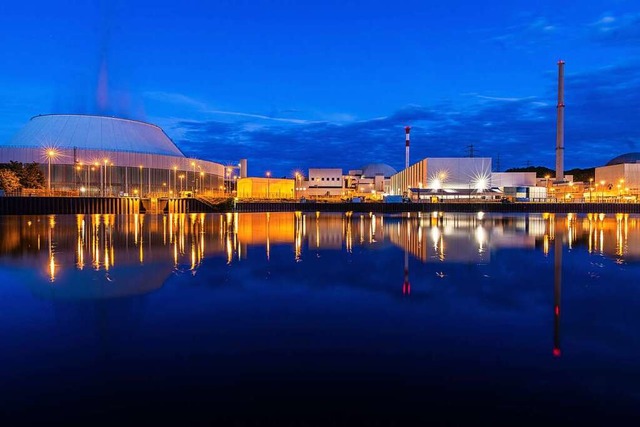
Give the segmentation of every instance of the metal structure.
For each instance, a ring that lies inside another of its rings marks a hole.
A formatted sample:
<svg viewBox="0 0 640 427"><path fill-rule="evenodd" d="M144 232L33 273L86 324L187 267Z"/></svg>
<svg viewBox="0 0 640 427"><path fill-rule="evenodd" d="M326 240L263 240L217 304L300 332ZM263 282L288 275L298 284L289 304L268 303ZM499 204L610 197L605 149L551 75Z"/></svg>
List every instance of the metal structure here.
<svg viewBox="0 0 640 427"><path fill-rule="evenodd" d="M177 192L177 176L183 174L195 178L195 169L200 172L201 181L208 185L197 188L201 192L217 192L224 181L224 165L213 162L188 158L158 126L138 121L102 116L80 115L42 115L34 117L7 143L0 145L0 163L15 161L25 163L38 162L48 177L47 189L55 191L74 191L83 196L114 196L122 193L142 195ZM172 174L174 181L171 186Z"/></svg>
<svg viewBox="0 0 640 427"><path fill-rule="evenodd" d="M564 66L565 62L559 59L558 64L558 93L557 116L556 152L556 182L564 182L564 106L565 108L564 99Z"/></svg>
<svg viewBox="0 0 640 427"><path fill-rule="evenodd" d="M409 152L410 148L410 133L411 127L406 125L405 130L405 169L409 168L410 162L410 156Z"/></svg>

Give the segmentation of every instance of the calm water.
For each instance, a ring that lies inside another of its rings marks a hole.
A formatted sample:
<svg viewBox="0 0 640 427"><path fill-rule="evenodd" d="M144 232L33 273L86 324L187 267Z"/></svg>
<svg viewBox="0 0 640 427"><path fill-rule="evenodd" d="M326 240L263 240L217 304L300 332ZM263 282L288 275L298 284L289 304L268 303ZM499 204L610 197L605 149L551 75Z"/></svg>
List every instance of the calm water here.
<svg viewBox="0 0 640 427"><path fill-rule="evenodd" d="M547 215L512 216L444 214L406 217L369 215L271 213L230 215L118 216L105 215L0 217L0 415L11 423L112 421L121 423L142 422L247 424L283 421L285 425L407 424L412 421L457 423L468 419L477 424L490 420L510 424L527 420L592 424L618 419L631 423L640 415L640 218L624 215L595 216Z"/></svg>

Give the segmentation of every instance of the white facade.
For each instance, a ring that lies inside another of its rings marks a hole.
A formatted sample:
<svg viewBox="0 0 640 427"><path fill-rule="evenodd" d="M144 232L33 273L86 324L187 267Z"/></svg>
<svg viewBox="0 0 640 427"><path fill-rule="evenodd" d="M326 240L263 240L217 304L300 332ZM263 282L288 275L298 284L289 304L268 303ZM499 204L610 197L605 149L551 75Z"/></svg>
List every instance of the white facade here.
<svg viewBox="0 0 640 427"><path fill-rule="evenodd" d="M493 172L491 175L491 187L495 187L502 188L507 187L536 186L536 172Z"/></svg>
<svg viewBox="0 0 640 427"><path fill-rule="evenodd" d="M308 179L302 184L302 195L310 197L338 197L343 195L344 191L344 182L341 168L310 168L308 172Z"/></svg>
<svg viewBox="0 0 640 427"><path fill-rule="evenodd" d="M329 188L333 189L338 188L343 188L343 180L342 169L338 168L309 168L309 188Z"/></svg>

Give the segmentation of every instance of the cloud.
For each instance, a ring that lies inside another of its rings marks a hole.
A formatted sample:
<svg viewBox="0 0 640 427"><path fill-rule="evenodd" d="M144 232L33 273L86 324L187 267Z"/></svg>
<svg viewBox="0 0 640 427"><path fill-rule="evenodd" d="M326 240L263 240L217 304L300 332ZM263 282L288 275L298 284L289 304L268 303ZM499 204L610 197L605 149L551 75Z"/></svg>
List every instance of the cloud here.
<svg viewBox="0 0 640 427"><path fill-rule="evenodd" d="M619 16L606 15L597 21L589 25L591 37L595 40L603 44L612 45L638 47L640 43L640 13L630 13Z"/></svg>
<svg viewBox="0 0 640 427"><path fill-rule="evenodd" d="M537 16L539 17L530 17L526 20L499 30L500 34L492 37L489 40L497 44L503 48L528 49L542 42L550 42L560 29L558 25L553 24L545 17ZM495 33L495 30L490 31Z"/></svg>
<svg viewBox="0 0 640 427"><path fill-rule="evenodd" d="M314 123L314 121L302 119L297 119L277 117L270 116L258 114L231 111L213 110L209 110L205 112L213 114L226 115L259 119L291 123L300 124Z"/></svg>
<svg viewBox="0 0 640 427"><path fill-rule="evenodd" d="M221 162L249 158L251 175L260 175L270 169L276 176L291 175L292 171L312 167L340 167L345 170L359 168L369 163L384 162L400 170L404 164L404 126L411 125L411 161L429 157L459 157L467 155L469 145L473 145L476 156L499 158L501 169L524 166L528 163L555 167L556 106L555 79L551 78L544 96L514 97L497 97L473 94L479 101L458 109L450 104L430 105L407 105L383 117L347 122L268 122L244 114L239 121L226 122L221 120L177 121L173 129L182 136L175 142L189 155ZM617 155L631 151L640 151L640 129L636 126L640 102L640 64L628 64L598 69L583 73L566 73L565 168L602 165Z"/></svg>

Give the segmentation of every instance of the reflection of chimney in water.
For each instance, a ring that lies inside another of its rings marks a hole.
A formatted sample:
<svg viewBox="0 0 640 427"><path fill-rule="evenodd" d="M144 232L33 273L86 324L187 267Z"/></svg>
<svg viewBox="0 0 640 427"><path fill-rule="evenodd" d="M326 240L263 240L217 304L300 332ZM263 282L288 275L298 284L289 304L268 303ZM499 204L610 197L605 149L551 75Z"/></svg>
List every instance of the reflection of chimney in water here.
<svg viewBox="0 0 640 427"><path fill-rule="evenodd" d="M556 217L555 222L554 255L554 340L553 357L561 357L560 342L560 319L561 297L562 275L562 251L563 225L561 220Z"/></svg>
<svg viewBox="0 0 640 427"><path fill-rule="evenodd" d="M408 241L405 246L404 259L404 280L403 284L402 293L405 295L410 295L411 292L411 288L409 280L409 273L408 250Z"/></svg>

